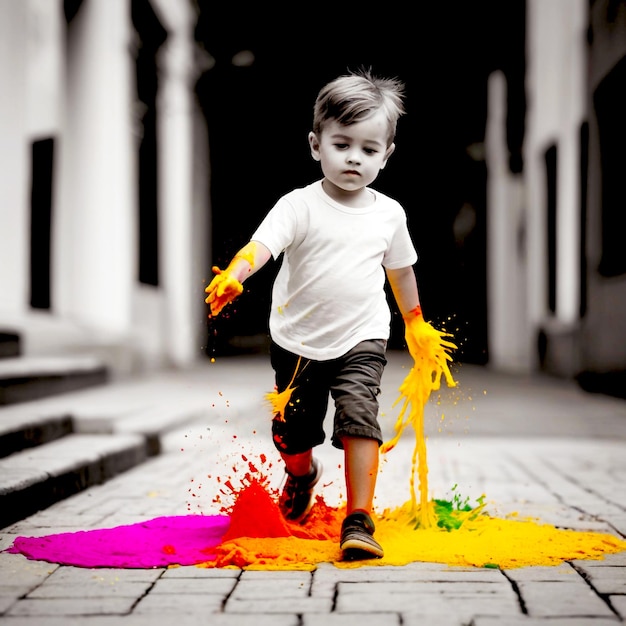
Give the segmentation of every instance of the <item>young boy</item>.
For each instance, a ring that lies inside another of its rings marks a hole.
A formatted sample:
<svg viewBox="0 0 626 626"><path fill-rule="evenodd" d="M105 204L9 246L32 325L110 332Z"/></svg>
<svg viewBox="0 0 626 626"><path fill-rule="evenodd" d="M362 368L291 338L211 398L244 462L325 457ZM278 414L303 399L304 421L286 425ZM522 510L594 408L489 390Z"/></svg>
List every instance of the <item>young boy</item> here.
<svg viewBox="0 0 626 626"><path fill-rule="evenodd" d="M311 509L314 489L323 470L311 450L325 440L323 425L330 393L335 405L332 445L344 451L348 514L343 522L340 545L346 559L383 557L383 549L375 539L372 512L382 435L378 420L380 384L384 366L391 315L384 288L386 276L399 309L405 319L421 312L414 266L418 258L408 230L405 212L397 202L370 187L393 153L397 121L403 113L403 84L396 79L376 77L366 70L338 77L320 90L314 106L313 130L308 137L312 158L320 163L323 179L284 195L265 217L247 244L237 253L225 271L213 266L215 276L206 290L212 317L244 291L241 284L269 261L284 253L282 264L274 283L269 323L271 364L275 372L276 392L291 394L283 409L277 412L272 423L273 441L285 464L286 480L278 502L285 519L302 522Z"/></svg>

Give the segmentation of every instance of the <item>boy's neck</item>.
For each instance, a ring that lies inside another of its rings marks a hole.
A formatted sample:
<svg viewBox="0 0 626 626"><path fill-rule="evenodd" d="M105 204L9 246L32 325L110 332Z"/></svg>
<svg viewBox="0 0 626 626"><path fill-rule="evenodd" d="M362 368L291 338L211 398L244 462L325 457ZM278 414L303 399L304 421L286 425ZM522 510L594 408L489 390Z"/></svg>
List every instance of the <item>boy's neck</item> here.
<svg viewBox="0 0 626 626"><path fill-rule="evenodd" d="M372 205L375 201L375 195L366 187L351 191L344 190L324 178L322 181L322 187L325 193L333 200L345 206L353 208L364 208Z"/></svg>

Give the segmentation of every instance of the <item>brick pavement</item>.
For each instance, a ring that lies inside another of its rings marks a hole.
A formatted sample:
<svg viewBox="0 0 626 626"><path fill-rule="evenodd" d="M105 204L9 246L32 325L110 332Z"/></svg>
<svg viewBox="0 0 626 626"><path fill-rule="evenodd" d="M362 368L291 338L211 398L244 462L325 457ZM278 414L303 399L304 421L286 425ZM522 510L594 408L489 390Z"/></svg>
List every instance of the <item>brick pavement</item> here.
<svg viewBox="0 0 626 626"><path fill-rule="evenodd" d="M597 561L579 560L552 567L530 567L506 570L451 567L426 562L399 567L363 567L345 570L323 563L314 572L215 570L188 567L143 570L85 569L27 560L20 555L0 554L0 623L14 626L191 624L206 623L218 626L375 626L399 625L534 626L606 626L626 621L626 552ZM508 377L465 365L458 373L460 389L445 391L427 410L429 489L440 496L457 483L459 492L472 497L486 493L490 512L500 516L514 510L562 527L626 535L626 402L582 392L574 385L551 379ZM269 452L267 412L261 399L271 380L264 359L237 359L179 376L190 395L205 390L216 410L163 436L161 454L118 476L64 500L0 531L0 548L8 548L16 535L39 535L128 524L160 516L212 511L211 489L195 489L202 478L242 452ZM409 432L382 465L376 507L399 505L408 498L408 471L413 444ZM390 433L396 389L406 372L405 357L393 356L385 376L381 407L385 429ZM325 467L325 480L333 483L324 494L330 500L341 492L340 453L326 444L317 451ZM272 480L280 481L279 469Z"/></svg>

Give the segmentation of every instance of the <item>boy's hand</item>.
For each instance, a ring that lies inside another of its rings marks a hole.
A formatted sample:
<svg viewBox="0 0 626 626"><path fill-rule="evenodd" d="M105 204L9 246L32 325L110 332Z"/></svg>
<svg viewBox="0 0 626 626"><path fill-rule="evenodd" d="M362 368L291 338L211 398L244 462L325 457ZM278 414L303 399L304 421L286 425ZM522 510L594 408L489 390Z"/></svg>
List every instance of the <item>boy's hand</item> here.
<svg viewBox="0 0 626 626"><path fill-rule="evenodd" d="M447 363L452 360L450 353L458 347L454 343L446 339L450 334L438 330L425 320L419 306L404 317L405 325L405 338L408 350L418 367L425 367L430 376L432 372L433 381L438 381L443 373L449 386L455 386Z"/></svg>
<svg viewBox="0 0 626 626"><path fill-rule="evenodd" d="M212 270L215 276L205 290L208 295L204 302L210 305L211 316L216 317L224 307L238 297L243 291L243 287L242 283L225 271L216 266L212 266Z"/></svg>

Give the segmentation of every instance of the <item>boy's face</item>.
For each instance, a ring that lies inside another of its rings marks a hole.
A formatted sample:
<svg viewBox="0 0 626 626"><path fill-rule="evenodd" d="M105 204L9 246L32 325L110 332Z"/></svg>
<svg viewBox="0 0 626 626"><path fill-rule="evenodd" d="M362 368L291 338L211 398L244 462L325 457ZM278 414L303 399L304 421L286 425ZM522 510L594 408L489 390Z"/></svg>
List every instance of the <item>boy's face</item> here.
<svg viewBox="0 0 626 626"><path fill-rule="evenodd" d="M368 119L346 126L340 124L335 120L330 120L325 123L322 132L318 135L312 132L308 135L312 157L319 161L325 178L337 187L346 192L356 192L373 182L384 167L395 146L387 146L388 128L387 120L384 112L380 111Z"/></svg>

